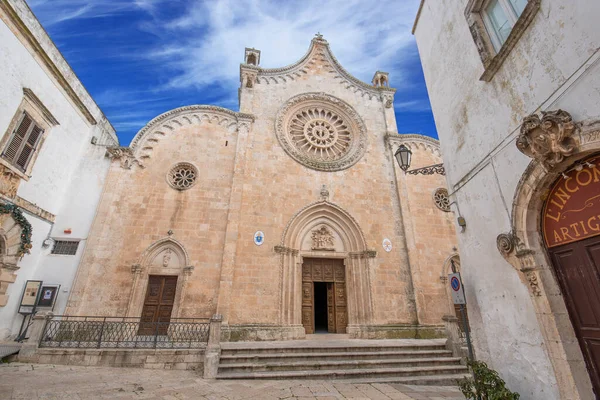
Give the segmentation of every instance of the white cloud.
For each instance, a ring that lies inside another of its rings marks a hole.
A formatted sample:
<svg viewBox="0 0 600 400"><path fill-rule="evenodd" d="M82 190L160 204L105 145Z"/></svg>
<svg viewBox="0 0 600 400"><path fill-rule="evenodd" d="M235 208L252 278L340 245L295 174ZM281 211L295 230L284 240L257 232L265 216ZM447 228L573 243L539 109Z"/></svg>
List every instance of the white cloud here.
<svg viewBox="0 0 600 400"><path fill-rule="evenodd" d="M314 34L320 31L329 42L336 57L348 71L363 80L369 81L376 70L389 70L392 86L399 87L403 78L402 68L403 52L414 40L410 32L418 4L418 0L383 0L379 1L339 0L272 1L266 0L223 0L209 2L191 1L182 17L165 20L158 16L156 22L145 26L161 39L156 48L146 55L151 59L158 59L160 63L175 72L167 85L174 88L194 86L200 88L216 84L231 91L231 96L236 97L236 89L239 84L239 64L243 59L244 47L254 47L262 51L261 67L281 67L295 62L305 53Z"/></svg>

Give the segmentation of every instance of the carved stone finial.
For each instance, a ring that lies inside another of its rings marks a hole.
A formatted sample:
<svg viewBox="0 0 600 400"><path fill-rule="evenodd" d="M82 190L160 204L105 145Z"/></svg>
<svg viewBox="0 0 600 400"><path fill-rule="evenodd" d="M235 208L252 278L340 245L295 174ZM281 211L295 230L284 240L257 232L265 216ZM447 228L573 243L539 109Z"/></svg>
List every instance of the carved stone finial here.
<svg viewBox="0 0 600 400"><path fill-rule="evenodd" d="M524 119L519 136L516 141L516 145L519 150L526 155L538 161L548 170L552 168L574 152L578 144L575 134L577 129L569 113L560 109L555 111L541 112L542 118L535 114L530 115Z"/></svg>
<svg viewBox="0 0 600 400"><path fill-rule="evenodd" d="M315 38L318 40L323 40L323 36L324 35L320 34L320 32L318 32L315 34Z"/></svg>
<svg viewBox="0 0 600 400"><path fill-rule="evenodd" d="M320 191L320 194L321 200L326 201L330 200L329 199L329 195L330 195L328 190L327 189L326 185L322 185L322 187Z"/></svg>
<svg viewBox="0 0 600 400"><path fill-rule="evenodd" d="M248 65L259 66L260 62L260 54L261 54L260 50L259 50L252 48L245 48L245 54L244 63Z"/></svg>
<svg viewBox="0 0 600 400"><path fill-rule="evenodd" d="M382 88L385 87L389 87L389 74L388 72L376 71L372 80L372 82L373 86Z"/></svg>
<svg viewBox="0 0 600 400"><path fill-rule="evenodd" d="M173 235L174 234L173 230L169 230L167 233L169 237Z"/></svg>
<svg viewBox="0 0 600 400"><path fill-rule="evenodd" d="M334 239L333 235L327 226L323 225L322 227L312 232L311 236L313 243L312 250L320 250L331 251L335 250L334 245Z"/></svg>
<svg viewBox="0 0 600 400"><path fill-rule="evenodd" d="M135 156L131 147L121 146L110 146L106 148L106 155L111 158L118 160L120 160L122 168L126 169L130 169L136 161L140 167L143 167L139 160L137 160Z"/></svg>

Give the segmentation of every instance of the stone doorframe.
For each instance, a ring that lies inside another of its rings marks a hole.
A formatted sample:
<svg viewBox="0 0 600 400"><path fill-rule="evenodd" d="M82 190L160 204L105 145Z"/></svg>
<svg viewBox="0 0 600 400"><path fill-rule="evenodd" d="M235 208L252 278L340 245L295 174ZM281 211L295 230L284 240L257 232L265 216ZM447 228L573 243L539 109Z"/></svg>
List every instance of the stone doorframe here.
<svg viewBox="0 0 600 400"><path fill-rule="evenodd" d="M132 286L128 303L126 315L129 317L140 317L142 312L146 292L150 275L178 276L175 299L172 314L172 318L181 318L181 312L180 306L183 299L187 281L194 268L190 263L188 254L183 245L173 238L169 236L155 242L146 249L142 254L140 258L139 263L132 265L131 271L133 275ZM163 257L162 265L157 265L154 261L162 254Z"/></svg>
<svg viewBox="0 0 600 400"><path fill-rule="evenodd" d="M541 233L541 221L543 205L552 185L561 174L579 161L600 151L600 121L575 124L572 137L576 142L576 146L558 162L548 165L548 159L557 153L541 156L532 156L533 160L525 170L516 188L511 213L511 232L500 234L497 239L498 249L507 261L517 270L522 281L529 287L529 291L544 341L544 346L554 369L561 398L568 399L593 398L592 387L581 350L566 308L565 302ZM525 122L521 132L527 129Z"/></svg>
<svg viewBox="0 0 600 400"><path fill-rule="evenodd" d="M290 220L283 233L280 245L275 246L274 250L281 255L280 270L281 299L279 320L281 325L290 327L296 332L298 337L304 336L304 329L302 323L302 266L305 257L310 258L328 258L343 259L346 275L346 285L348 308L348 323L347 332L352 337L359 337L362 327L371 323L373 316L373 307L371 293L370 259L376 257L376 251L368 250L364 236L358 224L351 215L340 207L326 200L321 200L306 207L300 211ZM342 248L331 251L319 251L302 249L302 240L310 232L322 225L326 226L338 235L342 243Z"/></svg>

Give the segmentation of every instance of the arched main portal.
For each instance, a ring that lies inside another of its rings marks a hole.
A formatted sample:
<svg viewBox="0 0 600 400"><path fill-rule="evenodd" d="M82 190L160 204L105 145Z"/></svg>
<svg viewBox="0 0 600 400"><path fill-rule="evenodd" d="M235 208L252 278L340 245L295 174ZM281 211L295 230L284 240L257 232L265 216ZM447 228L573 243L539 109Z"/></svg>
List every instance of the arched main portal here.
<svg viewBox="0 0 600 400"><path fill-rule="evenodd" d="M314 316L315 286L314 282L322 282L328 284L328 295L338 299L338 303L328 303L328 307L333 307L334 321L330 328L337 332L345 332L357 337L362 327L372 320L372 307L369 271L369 258L374 257L376 252L368 250L364 236L357 222L346 211L332 203L324 200L305 207L293 217L284 231L280 245L274 249L282 255L281 266L282 285L281 324L296 327L299 336L312 331L309 327Z"/></svg>

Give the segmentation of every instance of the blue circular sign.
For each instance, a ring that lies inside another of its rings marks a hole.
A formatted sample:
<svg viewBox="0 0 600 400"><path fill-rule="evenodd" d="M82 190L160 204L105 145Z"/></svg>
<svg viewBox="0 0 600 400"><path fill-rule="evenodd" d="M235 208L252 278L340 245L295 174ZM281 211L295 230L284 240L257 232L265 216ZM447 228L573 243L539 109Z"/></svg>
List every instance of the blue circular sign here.
<svg viewBox="0 0 600 400"><path fill-rule="evenodd" d="M459 279L456 276L451 278L451 286L454 291L458 291L460 288L460 283Z"/></svg>

